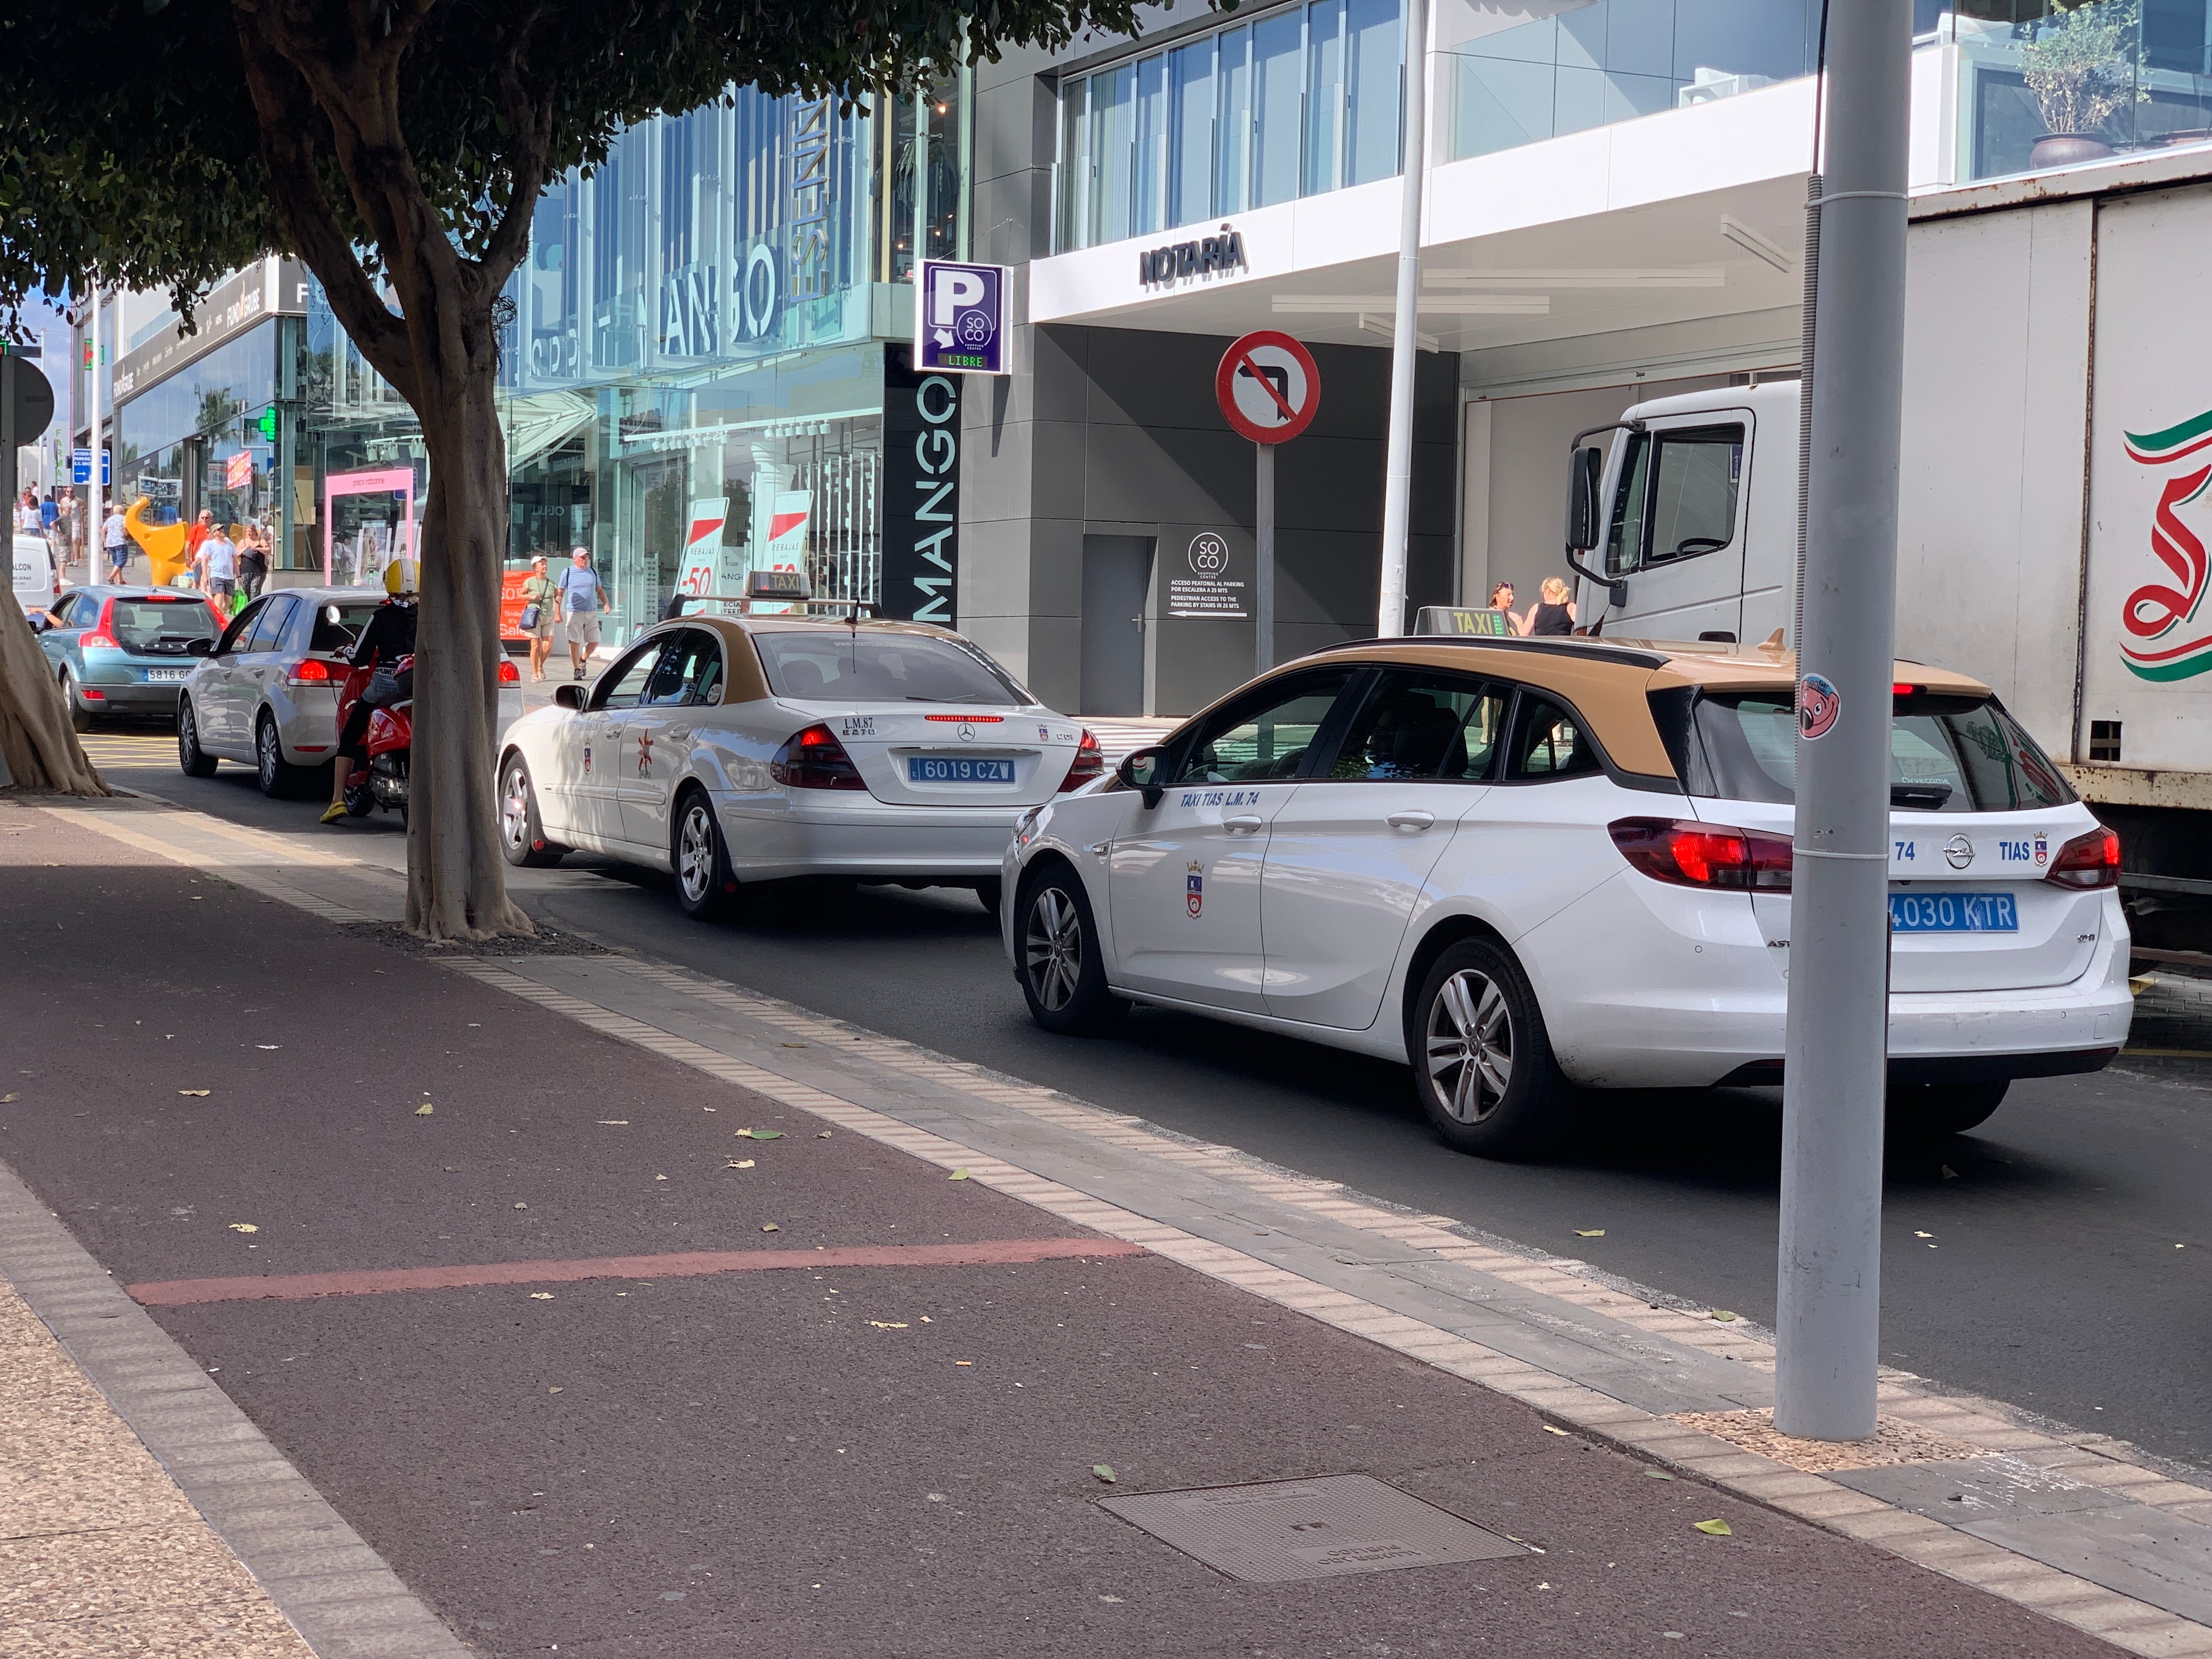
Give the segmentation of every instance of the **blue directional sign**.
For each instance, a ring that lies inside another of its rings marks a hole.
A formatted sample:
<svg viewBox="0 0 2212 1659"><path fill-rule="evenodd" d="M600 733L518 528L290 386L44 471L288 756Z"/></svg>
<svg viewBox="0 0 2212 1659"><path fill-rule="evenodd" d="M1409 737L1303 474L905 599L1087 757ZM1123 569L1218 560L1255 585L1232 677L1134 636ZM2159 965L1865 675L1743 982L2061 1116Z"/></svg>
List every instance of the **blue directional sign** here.
<svg viewBox="0 0 2212 1659"><path fill-rule="evenodd" d="M92 451L88 447L76 447L72 453L72 483L78 485L89 484L92 475ZM100 482L104 489L111 483L112 453L103 449L100 455Z"/></svg>
<svg viewBox="0 0 2212 1659"><path fill-rule="evenodd" d="M919 373L949 373L997 375L1010 373L1006 343L1009 328L1010 270L1005 266L924 260L919 270L915 368Z"/></svg>

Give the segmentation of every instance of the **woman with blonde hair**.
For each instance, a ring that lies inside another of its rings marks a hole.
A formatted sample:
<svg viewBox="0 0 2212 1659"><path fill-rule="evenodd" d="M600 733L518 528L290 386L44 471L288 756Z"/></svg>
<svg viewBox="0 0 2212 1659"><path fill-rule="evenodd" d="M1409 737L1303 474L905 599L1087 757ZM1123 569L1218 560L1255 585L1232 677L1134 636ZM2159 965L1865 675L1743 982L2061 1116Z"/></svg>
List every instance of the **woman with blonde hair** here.
<svg viewBox="0 0 2212 1659"><path fill-rule="evenodd" d="M1565 636L1572 635L1577 615L1569 585L1559 576L1553 575L1544 578L1540 589L1540 600L1519 621L1520 632L1528 636Z"/></svg>

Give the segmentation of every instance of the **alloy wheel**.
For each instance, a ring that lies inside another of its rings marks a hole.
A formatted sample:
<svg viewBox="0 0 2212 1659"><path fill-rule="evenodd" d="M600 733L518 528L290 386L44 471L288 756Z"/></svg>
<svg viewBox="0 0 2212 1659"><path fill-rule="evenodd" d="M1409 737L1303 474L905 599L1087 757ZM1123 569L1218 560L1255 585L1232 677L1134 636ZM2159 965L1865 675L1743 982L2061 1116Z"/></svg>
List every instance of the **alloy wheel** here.
<svg viewBox="0 0 2212 1659"><path fill-rule="evenodd" d="M1512 1080L1513 1032L1510 1011L1500 986L1482 973L1469 968L1453 975L1438 990L1428 1017L1425 1050L1428 1079L1439 1103L1455 1121L1472 1124L1485 1121L1497 1111Z"/></svg>
<svg viewBox="0 0 2212 1659"><path fill-rule="evenodd" d="M1040 890L1030 908L1025 939L1024 961L1030 988L1039 1005L1054 1013L1066 1007L1075 994L1083 967L1082 922L1071 898L1058 887L1048 886Z"/></svg>
<svg viewBox="0 0 2212 1659"><path fill-rule="evenodd" d="M519 763L507 768L501 793L501 832L508 848L515 849L527 849L530 838L529 817L530 786L526 773Z"/></svg>
<svg viewBox="0 0 2212 1659"><path fill-rule="evenodd" d="M706 804L695 799L687 808L678 832L677 872L681 888L687 901L696 904L702 901L710 891L714 878L714 830Z"/></svg>
<svg viewBox="0 0 2212 1659"><path fill-rule="evenodd" d="M260 787L264 793L275 794L279 785L283 763L278 736L273 721L264 719L260 724L258 733L257 758Z"/></svg>

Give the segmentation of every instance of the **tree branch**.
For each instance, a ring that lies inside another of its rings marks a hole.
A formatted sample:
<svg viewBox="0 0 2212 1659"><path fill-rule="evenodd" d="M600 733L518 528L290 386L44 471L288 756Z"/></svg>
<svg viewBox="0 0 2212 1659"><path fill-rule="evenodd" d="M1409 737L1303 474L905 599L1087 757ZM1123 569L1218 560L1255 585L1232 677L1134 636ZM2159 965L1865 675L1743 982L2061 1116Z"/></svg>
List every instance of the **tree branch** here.
<svg viewBox="0 0 2212 1659"><path fill-rule="evenodd" d="M532 98L524 82L524 60L544 9L538 8L523 22L498 73L501 109L515 137L503 161L507 174L516 187L479 260L490 288L501 288L527 250L536 207L542 192L551 143L552 121L550 100Z"/></svg>
<svg viewBox="0 0 2212 1659"><path fill-rule="evenodd" d="M257 113L262 155L270 187L305 263L322 283L334 313L369 364L404 398L414 404L417 379L413 353L404 322L389 310L368 277L322 190L313 136L317 115L293 66L260 33L260 20L251 4L235 5L245 81Z"/></svg>

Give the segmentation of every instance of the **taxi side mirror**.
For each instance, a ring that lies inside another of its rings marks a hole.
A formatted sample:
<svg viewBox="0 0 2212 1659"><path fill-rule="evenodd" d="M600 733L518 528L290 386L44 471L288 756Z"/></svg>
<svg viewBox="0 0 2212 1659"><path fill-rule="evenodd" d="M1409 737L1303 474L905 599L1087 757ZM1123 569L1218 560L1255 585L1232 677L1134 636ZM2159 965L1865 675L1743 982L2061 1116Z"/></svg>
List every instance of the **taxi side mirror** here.
<svg viewBox="0 0 2212 1659"><path fill-rule="evenodd" d="M554 702L559 707L580 711L586 706L586 687L580 684L572 682L557 686L554 696Z"/></svg>
<svg viewBox="0 0 2212 1659"><path fill-rule="evenodd" d="M1116 779L1124 787L1141 793L1146 810L1157 807L1164 794L1168 752L1164 747L1152 746L1137 750L1122 757L1115 769Z"/></svg>

